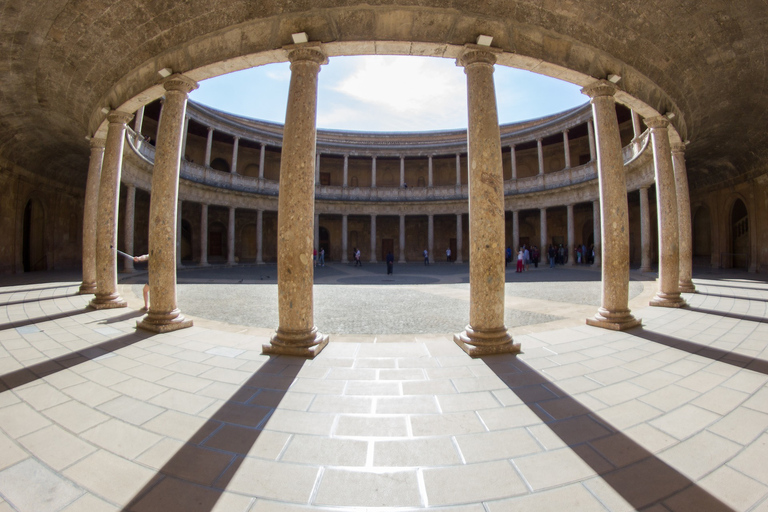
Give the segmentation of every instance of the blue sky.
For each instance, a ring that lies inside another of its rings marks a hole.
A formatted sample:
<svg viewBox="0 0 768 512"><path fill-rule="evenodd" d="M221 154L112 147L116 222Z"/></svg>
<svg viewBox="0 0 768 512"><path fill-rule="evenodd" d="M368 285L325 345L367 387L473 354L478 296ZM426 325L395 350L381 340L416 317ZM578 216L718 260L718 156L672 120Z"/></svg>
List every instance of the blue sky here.
<svg viewBox="0 0 768 512"><path fill-rule="evenodd" d="M358 56L354 57L332 57L327 65L322 66L319 76L318 111L318 128L327 129L371 131L429 131L467 128L466 98L466 79L463 68L456 66L454 60L427 57L379 56ZM289 63L279 63L250 69L202 81L199 88L190 95L191 99L218 109L248 117L280 123L284 122L290 74ZM581 94L579 86L529 72L497 65L494 74L500 123L504 124L536 118L563 111L587 102L587 97Z"/></svg>

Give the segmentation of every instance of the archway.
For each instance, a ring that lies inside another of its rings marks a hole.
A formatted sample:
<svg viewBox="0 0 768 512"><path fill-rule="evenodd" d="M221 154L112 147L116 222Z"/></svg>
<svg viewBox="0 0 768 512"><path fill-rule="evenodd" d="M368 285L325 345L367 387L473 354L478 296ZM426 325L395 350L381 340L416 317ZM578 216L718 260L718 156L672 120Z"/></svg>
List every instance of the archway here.
<svg viewBox="0 0 768 512"><path fill-rule="evenodd" d="M209 263L212 259L214 261L226 259L226 245L227 243L225 226L219 222L214 222L209 226L208 239L208 253Z"/></svg>
<svg viewBox="0 0 768 512"><path fill-rule="evenodd" d="M47 270L47 257L45 253L45 225L44 212L41 203L35 199L30 199L24 208L22 254L24 272Z"/></svg>
<svg viewBox="0 0 768 512"><path fill-rule="evenodd" d="M192 229L189 221L183 219L181 223L181 237L180 258L182 262L191 262L193 259L193 252L192 248L193 240Z"/></svg>
<svg viewBox="0 0 768 512"><path fill-rule="evenodd" d="M734 203L731 210L730 224L732 263L732 268L742 268L747 269L749 264L750 245L748 212L745 204L741 199L737 199Z"/></svg>
<svg viewBox="0 0 768 512"><path fill-rule="evenodd" d="M230 166L228 162L222 158L216 158L212 160L210 166L211 168L218 171L228 173L230 172Z"/></svg>
<svg viewBox="0 0 768 512"><path fill-rule="evenodd" d="M330 237L328 229L324 227L320 226L319 229L319 244L318 253L322 248L324 251L324 257L327 262L330 252Z"/></svg>

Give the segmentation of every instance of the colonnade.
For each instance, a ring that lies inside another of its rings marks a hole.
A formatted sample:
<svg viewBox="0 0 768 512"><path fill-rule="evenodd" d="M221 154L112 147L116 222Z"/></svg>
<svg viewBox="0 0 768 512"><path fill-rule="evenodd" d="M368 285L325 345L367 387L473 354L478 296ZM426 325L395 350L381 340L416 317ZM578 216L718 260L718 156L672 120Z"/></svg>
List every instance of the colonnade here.
<svg viewBox="0 0 768 512"><path fill-rule="evenodd" d="M278 282L279 324L264 353L314 357L328 342L328 337L317 332L314 324L312 299L313 275L311 252L318 239L314 195L320 158L316 154L316 127L317 75L327 59L320 43L304 43L286 47L291 63L291 79L283 141L278 202ZM468 90L468 124L470 295L469 324L453 338L470 356L519 351L504 323L504 196L501 143L492 77L497 51L488 46L466 45L457 62L466 70ZM611 329L627 329L641 324L628 309L629 254L627 193L614 96L618 88L608 81L598 81L581 91L591 98L593 116L588 130L591 156L598 158L599 199L593 202L596 254L602 267L601 306L588 324ZM186 130L185 112L188 93L198 85L183 75L173 75L164 80L165 100L158 133L150 203L149 264L151 307L138 326L158 333L190 326L176 305L176 279L181 203L178 198L179 171ZM108 116L109 125L106 139L93 139L87 185L81 293L96 293L90 305L95 308L126 307L116 288L117 204L125 129L132 114L113 110ZM690 215L682 145L670 146L667 118L660 116L645 120L651 131L659 212L659 290L650 305L666 307L685 306L680 291L694 291L690 278ZM235 207L228 207L228 264L234 264ZM641 221L644 270L650 261L650 222ZM568 247L575 245L573 204L566 204ZM136 188L128 189L126 232L131 232ZM208 204L201 204L201 246L206 248ZM405 261L405 214L399 214L400 261ZM547 208L540 208L541 248L547 247ZM428 250L434 258L434 215L428 215ZM641 218L648 219L647 188L640 188ZM371 214L371 260L375 262L376 214ZM347 258L347 215L342 215L342 254ZM513 238L519 240L519 212L513 209ZM462 247L462 215L456 217L458 246ZM539 171L543 174L542 139L538 138ZM210 161L212 136L209 130L205 163ZM376 184L376 157L372 159L372 184ZM238 142L236 138L232 168L236 172ZM208 265L206 249L201 250L200 265ZM400 159L400 182L404 185L404 158ZM516 171L514 145L511 149L513 177ZM344 180L346 185L349 156L345 155ZM259 238L263 221L262 210L258 211ZM568 149L568 131L563 132L564 145ZM260 173L263 173L264 149L262 145ZM460 175L460 159L457 153L457 179ZM430 155L429 184L433 183Z"/></svg>

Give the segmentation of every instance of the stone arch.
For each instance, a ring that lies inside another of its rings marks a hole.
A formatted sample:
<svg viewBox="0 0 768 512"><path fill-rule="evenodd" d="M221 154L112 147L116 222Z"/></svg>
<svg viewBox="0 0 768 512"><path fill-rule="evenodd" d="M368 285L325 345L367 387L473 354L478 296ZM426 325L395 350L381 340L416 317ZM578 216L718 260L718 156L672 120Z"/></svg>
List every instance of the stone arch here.
<svg viewBox="0 0 768 512"><path fill-rule="evenodd" d="M230 172L230 164L223 158L218 157L213 159L210 165L211 168L218 171L228 173Z"/></svg>
<svg viewBox="0 0 768 512"><path fill-rule="evenodd" d="M39 271L48 270L47 256L45 248L45 212L42 204L38 199L30 198L25 205L23 213L22 242L22 263L24 272Z"/></svg>
<svg viewBox="0 0 768 512"><path fill-rule="evenodd" d="M259 165L252 163L246 166L242 171L238 171L240 175L256 178L259 176Z"/></svg>

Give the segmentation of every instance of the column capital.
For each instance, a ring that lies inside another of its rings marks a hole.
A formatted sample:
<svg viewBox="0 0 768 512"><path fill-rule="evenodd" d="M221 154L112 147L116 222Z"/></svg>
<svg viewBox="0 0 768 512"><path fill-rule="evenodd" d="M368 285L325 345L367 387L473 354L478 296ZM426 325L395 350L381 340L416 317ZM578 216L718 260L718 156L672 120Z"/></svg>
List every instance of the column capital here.
<svg viewBox="0 0 768 512"><path fill-rule="evenodd" d="M91 148L95 148L104 149L106 144L106 139L102 138L91 138L89 142Z"/></svg>
<svg viewBox="0 0 768 512"><path fill-rule="evenodd" d="M473 44L466 44L460 54L456 61L457 65L466 68L473 65L484 65L492 67L496 63L497 59L496 55L503 51L499 48L490 47Z"/></svg>
<svg viewBox="0 0 768 512"><path fill-rule="evenodd" d="M185 75L179 74L172 74L161 82L166 91L179 91L188 94L198 88L198 83Z"/></svg>
<svg viewBox="0 0 768 512"><path fill-rule="evenodd" d="M676 143L671 143L671 149L672 153L684 153L685 151L685 143L681 142L674 142Z"/></svg>
<svg viewBox="0 0 768 512"><path fill-rule="evenodd" d="M307 43L293 44L284 47L288 54L288 60L292 63L303 61L309 61L314 62L319 65L323 65L328 63L328 58L325 52L323 51L321 43L317 42L309 42Z"/></svg>
<svg viewBox="0 0 768 512"><path fill-rule="evenodd" d="M613 96L619 89L616 85L606 80L600 80L581 89L581 93L593 98L603 96Z"/></svg>
<svg viewBox="0 0 768 512"><path fill-rule="evenodd" d="M647 127L651 129L665 129L669 126L670 122L666 117L660 115L658 116L651 117L643 119Z"/></svg>
<svg viewBox="0 0 768 512"><path fill-rule="evenodd" d="M115 124L113 123L122 124L126 124L133 118L133 114L121 111L113 110L107 114L107 119L110 124Z"/></svg>

